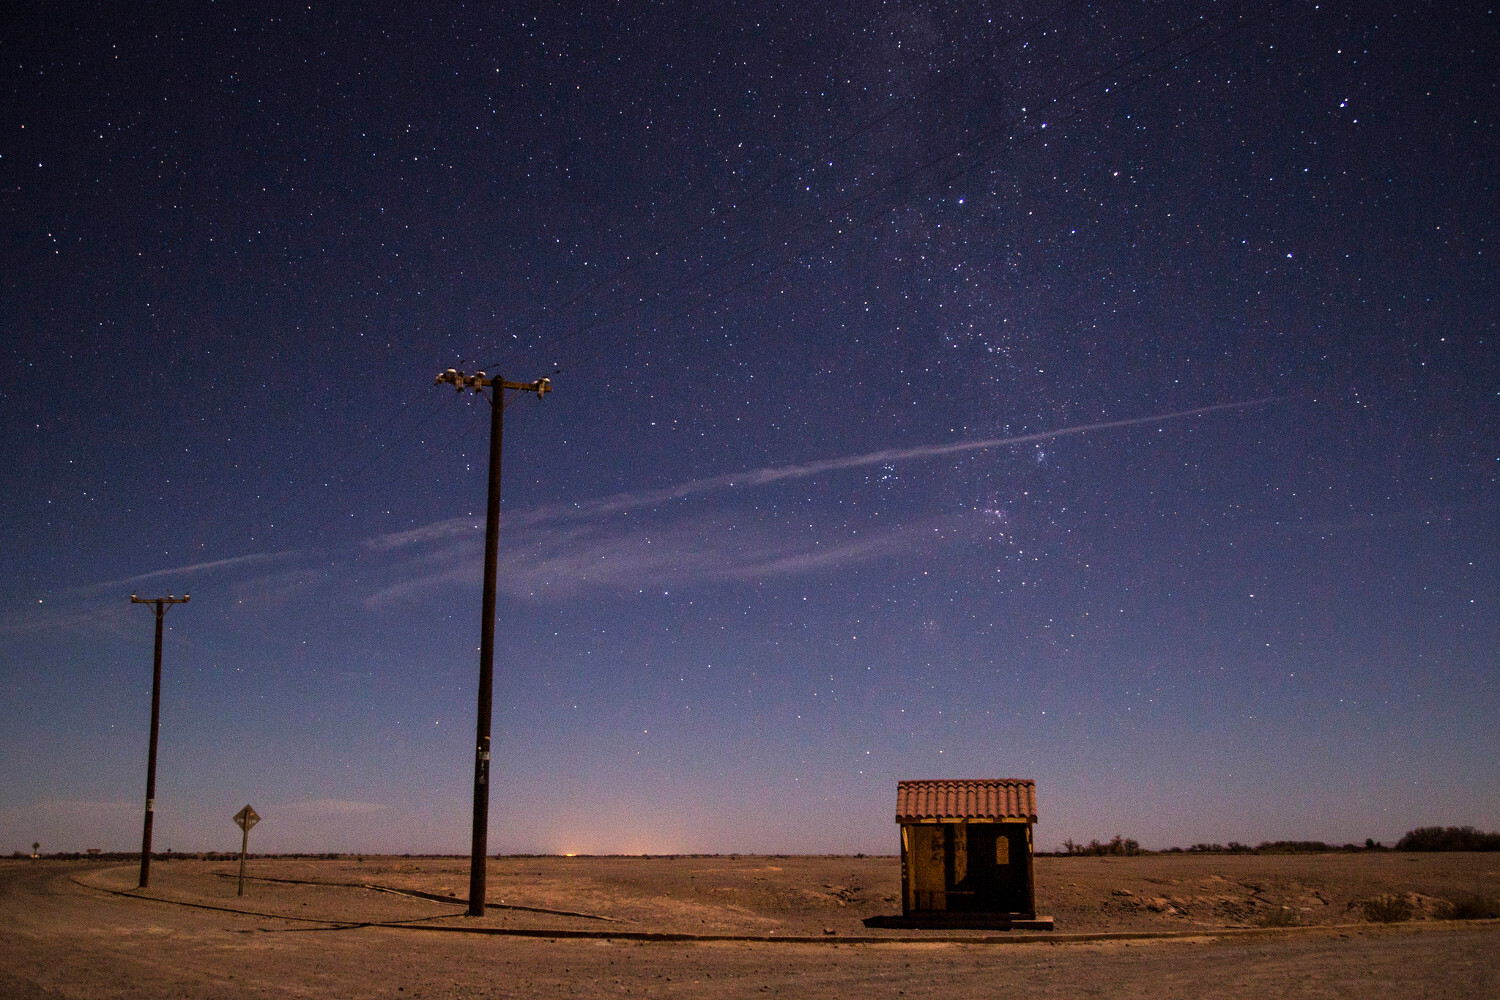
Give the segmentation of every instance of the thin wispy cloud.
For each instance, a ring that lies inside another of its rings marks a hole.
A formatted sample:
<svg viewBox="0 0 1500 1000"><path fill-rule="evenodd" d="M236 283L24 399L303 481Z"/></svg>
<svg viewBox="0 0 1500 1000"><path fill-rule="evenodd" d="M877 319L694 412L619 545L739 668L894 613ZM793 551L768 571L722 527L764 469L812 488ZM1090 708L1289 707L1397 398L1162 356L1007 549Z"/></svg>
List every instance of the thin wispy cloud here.
<svg viewBox="0 0 1500 1000"><path fill-rule="evenodd" d="M531 527L511 532L497 568L501 588L515 598L543 600L569 597L584 589L632 591L646 587L668 587L711 582L756 580L831 570L933 548L966 531L970 519L947 515L921 518L898 524L794 532L778 519L749 516L737 520L718 513L693 513L648 526L627 520L604 519L593 524L546 529ZM399 580L377 591L367 601L374 606L395 603L436 587L479 582L481 538L471 533L395 566Z"/></svg>
<svg viewBox="0 0 1500 1000"><path fill-rule="evenodd" d="M62 634L89 631L100 631L122 635L127 633L136 616L128 603L115 602L106 604L96 599L90 602L61 601L41 599L17 604L0 612L0 634L13 635L56 633Z"/></svg>
<svg viewBox="0 0 1500 1000"><path fill-rule="evenodd" d="M182 576L189 576L215 570L244 567L294 557L298 553L291 551L271 553L258 553L161 569L137 575L92 585L89 589L102 589L127 586L151 580Z"/></svg>
<svg viewBox="0 0 1500 1000"><path fill-rule="evenodd" d="M328 582L329 572L326 568L300 568L295 567L252 577L233 583L230 589L238 603L273 609L288 601Z"/></svg>
<svg viewBox="0 0 1500 1000"><path fill-rule="evenodd" d="M888 449L800 464L768 467L696 480L644 494L622 494L599 501L593 509L602 513L641 507L712 491L765 485L786 480L804 478L839 470L939 457L952 454L1028 444L1088 433L1181 419L1215 412L1242 409L1275 401L1269 398L1222 404L1142 417L1091 423L1007 437Z"/></svg>
<svg viewBox="0 0 1500 1000"><path fill-rule="evenodd" d="M191 577L222 571L241 571L295 558L302 554L294 551L259 553L165 568L114 580L63 589L50 596L0 610L0 634L19 635L29 633L100 631L125 632L138 614L123 599L125 589L149 581ZM307 571L291 570L290 574L282 573L244 579L231 584L241 601L253 597L270 601L279 592L300 583L303 590L317 574ZM122 592L110 596L111 590Z"/></svg>
<svg viewBox="0 0 1500 1000"><path fill-rule="evenodd" d="M501 586L515 598L542 600L570 596L584 589L628 590L651 586L759 579L823 571L898 556L968 530L965 521L949 516L912 521L903 526L871 523L800 534L770 518L742 513L737 524L731 514L684 510L647 524L625 515L697 496L777 484L838 471L1009 447L1248 408L1273 402L1265 398L1064 427L1019 435L879 450L803 463L764 467L687 481L653 490L617 494L592 501L505 512L502 519L507 541L500 568ZM368 539L360 545L369 605L394 604L439 587L477 583L483 519L466 515ZM353 562L345 555L317 568L293 568L251 576L235 586L237 600L273 604L328 582ZM218 571L241 570L299 557L301 553L291 551L253 554L166 568L92 586L90 592ZM38 608L17 609L0 617L0 631L24 631L55 626L58 619L37 614ZM73 617L96 613L70 608Z"/></svg>
<svg viewBox="0 0 1500 1000"><path fill-rule="evenodd" d="M577 504L544 506L503 516L507 528L573 519L585 519L646 508L706 493L762 486L836 471L1042 442L1060 438L1249 408L1275 402L1280 397L1267 397L1138 417L1082 424L1019 435L881 450L797 464L765 467L699 479L649 491L625 493ZM370 550L385 551L412 545L427 544L483 530L483 519L468 516L441 521L406 531L377 536L364 543Z"/></svg>
<svg viewBox="0 0 1500 1000"><path fill-rule="evenodd" d="M483 518L477 519L471 515L447 519L407 530L379 535L364 541L364 547L373 551L387 551L415 545L429 545L439 543L483 529ZM501 515L506 520L510 520L508 515Z"/></svg>

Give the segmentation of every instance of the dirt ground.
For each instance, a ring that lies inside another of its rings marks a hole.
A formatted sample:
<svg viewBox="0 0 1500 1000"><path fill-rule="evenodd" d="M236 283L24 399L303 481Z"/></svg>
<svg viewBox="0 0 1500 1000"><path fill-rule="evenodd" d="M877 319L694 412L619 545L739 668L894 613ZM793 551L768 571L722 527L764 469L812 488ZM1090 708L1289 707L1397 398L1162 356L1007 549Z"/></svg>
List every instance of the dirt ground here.
<svg viewBox="0 0 1500 1000"><path fill-rule="evenodd" d="M510 997L591 995L864 997L943 993L948 996L1305 996L1500 997L1500 921L1439 920L1447 902L1467 896L1500 897L1500 854L1355 854L1282 856L1173 856L1037 859L1038 909L1056 918L1055 932L900 931L869 929L864 918L899 913L899 862L893 858L802 857L500 858L489 863L489 911L483 919L464 916L469 862L451 858L251 859L246 897L236 897L235 864L191 859L156 860L150 890L135 891L135 866L116 862L0 860L0 998L289 996L372 997ZM1382 895L1403 899L1413 918L1399 923L1371 922L1363 902Z"/></svg>

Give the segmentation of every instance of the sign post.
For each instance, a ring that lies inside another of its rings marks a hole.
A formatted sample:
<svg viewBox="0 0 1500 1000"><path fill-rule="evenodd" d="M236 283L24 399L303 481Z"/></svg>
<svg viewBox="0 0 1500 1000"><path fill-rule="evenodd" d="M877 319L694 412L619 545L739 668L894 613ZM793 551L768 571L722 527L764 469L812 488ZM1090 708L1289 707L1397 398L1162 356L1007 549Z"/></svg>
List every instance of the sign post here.
<svg viewBox="0 0 1500 1000"><path fill-rule="evenodd" d="M239 870L238 891L237 895L242 897L244 893L245 866L248 844L248 832L261 818L248 803L242 810L235 814L234 821L242 830L242 845Z"/></svg>

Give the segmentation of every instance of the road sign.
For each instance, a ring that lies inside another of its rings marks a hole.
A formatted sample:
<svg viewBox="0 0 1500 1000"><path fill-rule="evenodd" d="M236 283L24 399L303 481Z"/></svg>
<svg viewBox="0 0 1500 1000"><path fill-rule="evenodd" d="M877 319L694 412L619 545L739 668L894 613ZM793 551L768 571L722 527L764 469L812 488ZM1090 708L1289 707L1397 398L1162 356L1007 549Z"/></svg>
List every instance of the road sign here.
<svg viewBox="0 0 1500 1000"><path fill-rule="evenodd" d="M245 867L248 845L248 831L259 822L260 817L248 803L242 810L235 814L234 821L242 830L242 846L239 870L238 896L244 896Z"/></svg>
<svg viewBox="0 0 1500 1000"><path fill-rule="evenodd" d="M260 821L260 817L251 806L247 804L242 810L235 814L234 821L242 830L246 832Z"/></svg>

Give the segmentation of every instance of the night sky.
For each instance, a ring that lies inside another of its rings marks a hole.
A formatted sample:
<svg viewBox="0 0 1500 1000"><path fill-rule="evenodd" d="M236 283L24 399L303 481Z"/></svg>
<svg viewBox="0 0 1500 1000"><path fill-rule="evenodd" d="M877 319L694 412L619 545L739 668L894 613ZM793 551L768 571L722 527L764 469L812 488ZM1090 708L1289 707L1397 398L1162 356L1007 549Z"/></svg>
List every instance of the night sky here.
<svg viewBox="0 0 1500 1000"><path fill-rule="evenodd" d="M1390 842L1418 824L1500 825L1500 371L1498 15L1490 8L1272 2L803 4L421 5L407 15L322 5L20 5L0 21L0 503L0 851L138 848L150 703L152 615L128 596L193 595L167 614L156 848L236 850L232 814L248 801L262 814L252 851L467 851L489 407L432 382L448 366L524 381L550 375L553 394L515 397L506 414L490 850L514 852L895 852L898 778L1028 777L1039 785L1038 846L1124 833L1150 847L1283 838Z"/></svg>

